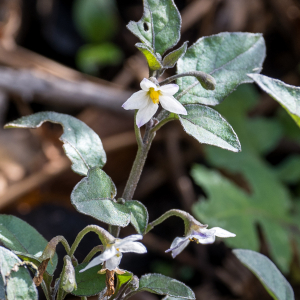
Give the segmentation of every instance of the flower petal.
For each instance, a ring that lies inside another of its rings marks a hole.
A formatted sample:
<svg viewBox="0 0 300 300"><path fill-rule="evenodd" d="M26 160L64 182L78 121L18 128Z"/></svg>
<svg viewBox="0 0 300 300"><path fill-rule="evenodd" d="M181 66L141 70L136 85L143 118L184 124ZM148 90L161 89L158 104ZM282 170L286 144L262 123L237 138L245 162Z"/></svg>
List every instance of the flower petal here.
<svg viewBox="0 0 300 300"><path fill-rule="evenodd" d="M126 242L131 241L141 240L143 239L143 235L139 234L133 234L135 235L130 235L122 239L122 241L128 241Z"/></svg>
<svg viewBox="0 0 300 300"><path fill-rule="evenodd" d="M122 106L124 109L128 110L135 109L139 109L147 105L149 97L145 91L141 90L133 94Z"/></svg>
<svg viewBox="0 0 300 300"><path fill-rule="evenodd" d="M113 257L106 261L105 266L107 269L111 271L117 268L119 265L122 258L122 254L120 253L117 254L119 255L114 255Z"/></svg>
<svg viewBox="0 0 300 300"><path fill-rule="evenodd" d="M117 248L118 248L124 244L125 243L132 242L134 241L143 239L143 236L139 234L134 234L136 235L130 235L122 239L117 239L115 244L113 245Z"/></svg>
<svg viewBox="0 0 300 300"><path fill-rule="evenodd" d="M80 273L85 271L93 267L102 263L103 263L103 259L102 261L99 257L100 257L100 255L91 260L87 266L83 269L79 271Z"/></svg>
<svg viewBox="0 0 300 300"><path fill-rule="evenodd" d="M125 253L129 252L142 253L146 253L147 251L146 247L141 243L137 242L127 242L125 243L124 243L120 246L118 248L120 252Z"/></svg>
<svg viewBox="0 0 300 300"><path fill-rule="evenodd" d="M230 232L219 227L215 227L210 229L210 230L214 231L214 234L219 237L225 238L230 237L234 237L237 235L235 234Z"/></svg>
<svg viewBox="0 0 300 300"><path fill-rule="evenodd" d="M144 107L140 109L139 110L136 116L136 123L138 127L140 127L147 123L153 116L156 112L158 108L158 104L154 104L151 100L148 100L148 104Z"/></svg>
<svg viewBox="0 0 300 300"><path fill-rule="evenodd" d="M141 81L140 85L141 89L146 92L148 92L151 87L155 89L156 90L157 90L157 86L151 81L145 78Z"/></svg>
<svg viewBox="0 0 300 300"><path fill-rule="evenodd" d="M164 85L160 87L160 89L162 93L162 95L167 96L172 96L178 92L179 88L180 87L176 84L166 84L168 85Z"/></svg>
<svg viewBox="0 0 300 300"><path fill-rule="evenodd" d="M187 115L187 112L183 105L177 100L172 96L163 96L163 95L159 97L159 100L163 108L169 111L174 113L179 114Z"/></svg>
<svg viewBox="0 0 300 300"><path fill-rule="evenodd" d="M99 258L101 262L103 262L109 259L117 253L117 251L114 245L112 246L110 246L105 249L103 253L99 255Z"/></svg>
<svg viewBox="0 0 300 300"><path fill-rule="evenodd" d="M203 244L210 244L214 243L215 239L215 235L208 236L204 238L200 237L197 235L192 235L191 238L193 238L197 239L198 243Z"/></svg>
<svg viewBox="0 0 300 300"><path fill-rule="evenodd" d="M185 237L181 238L182 237L176 237L172 243L169 250L164 251L167 253L171 251L172 251L172 257L174 258L184 250L184 249L189 243L190 242L189 237Z"/></svg>

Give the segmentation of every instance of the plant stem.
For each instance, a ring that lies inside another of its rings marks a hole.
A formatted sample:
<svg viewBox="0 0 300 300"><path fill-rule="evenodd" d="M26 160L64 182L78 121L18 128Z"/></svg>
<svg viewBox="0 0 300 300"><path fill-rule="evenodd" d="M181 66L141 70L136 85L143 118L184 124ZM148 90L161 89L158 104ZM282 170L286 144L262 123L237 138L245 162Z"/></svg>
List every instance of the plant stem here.
<svg viewBox="0 0 300 300"><path fill-rule="evenodd" d="M134 120L135 132L138 145L138 149L136 157L134 162L127 182L125 188L123 192L122 198L126 201L128 200L132 200L135 191L141 175L151 144L156 134L156 131L151 131L153 124L153 120L150 120L147 124L145 133L143 139L141 138L141 134L139 129L136 125L136 117L137 111L136 111ZM120 231L120 227L116 226L110 226L109 231L113 236L118 237Z"/></svg>
<svg viewBox="0 0 300 300"><path fill-rule="evenodd" d="M82 262L83 263L89 262L93 256L97 253L101 251L102 253L103 249L103 245L97 245L99 246L95 246L88 254Z"/></svg>
<svg viewBox="0 0 300 300"><path fill-rule="evenodd" d="M137 154L134 162L127 182L123 193L122 197L125 201L128 200L132 200L135 191L142 172L151 144L156 134L156 132L152 132L151 129L152 122L151 121L147 124L146 129L146 131L144 136L142 145L140 146L139 146Z"/></svg>
<svg viewBox="0 0 300 300"><path fill-rule="evenodd" d="M96 225L90 225L86 227L80 232L79 232L70 250L69 255L71 257L72 257L83 237L88 233L92 231L98 234L99 238L103 244L104 245L106 245L108 243L113 243L114 241L114 237L108 232L102 228Z"/></svg>
<svg viewBox="0 0 300 300"><path fill-rule="evenodd" d="M164 85L169 83L177 79L182 77L191 76L196 77L203 87L208 90L214 90L216 85L216 82L214 78L210 75L206 73L199 71L191 71L185 73L177 74L168 78L164 80L159 83L160 85Z"/></svg>
<svg viewBox="0 0 300 300"><path fill-rule="evenodd" d="M154 221L148 224L145 234L164 221L168 218L172 216L176 216L182 218L184 222L185 228L185 232L187 231L191 223L197 222L190 214L184 211L176 209L171 209Z"/></svg>

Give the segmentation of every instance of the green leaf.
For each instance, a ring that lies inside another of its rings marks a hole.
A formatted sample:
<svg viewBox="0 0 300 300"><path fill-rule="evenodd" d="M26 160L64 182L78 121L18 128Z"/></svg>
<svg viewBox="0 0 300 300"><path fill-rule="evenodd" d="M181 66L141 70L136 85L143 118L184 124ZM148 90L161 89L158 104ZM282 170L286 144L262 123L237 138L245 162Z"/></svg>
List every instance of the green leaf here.
<svg viewBox="0 0 300 300"><path fill-rule="evenodd" d="M105 282L106 276L105 274L100 274L96 273L99 271L99 266L96 266L85 271L81 273L79 271L86 267L88 263L83 263L75 267L75 274L76 278L77 288L72 291L72 294L76 296L92 296L97 294L101 292L106 286Z"/></svg>
<svg viewBox="0 0 300 300"><path fill-rule="evenodd" d="M294 293L292 288L289 283L273 263L272 261L265 256L259 253L249 250L236 249L232 251L242 263L254 273L264 286L268 292L274 299L279 300L294 300Z"/></svg>
<svg viewBox="0 0 300 300"><path fill-rule="evenodd" d="M165 56L163 60L163 64L164 68L173 68L179 59L186 53L187 47L188 42L184 42L184 44L179 48L171 52L167 55Z"/></svg>
<svg viewBox="0 0 300 300"><path fill-rule="evenodd" d="M55 254L55 256L52 260L52 264L51 261L48 264L46 271L43 276L44 281L50 284L48 285L51 285L52 280L54 271L55 271L57 263L57 254ZM16 251L13 252L23 261L31 262L32 263L38 267L42 262L43 261L39 258L29 254L23 253ZM55 259L55 263L53 263L53 262Z"/></svg>
<svg viewBox="0 0 300 300"><path fill-rule="evenodd" d="M193 291L183 283L179 281L163 275L159 274L147 274L142 276L139 282L139 287L138 291L146 291L157 294L162 295L168 295L174 297L178 297L186 299L195 299L195 295Z"/></svg>
<svg viewBox="0 0 300 300"><path fill-rule="evenodd" d="M290 155L282 162L278 165L276 166L275 171L279 179L284 182L288 184L295 184L299 183L300 177L300 156L298 155Z"/></svg>
<svg viewBox="0 0 300 300"><path fill-rule="evenodd" d="M153 49L145 44L139 43L138 42L135 46L142 52L147 60L149 68L149 69L153 71L161 69L163 67L160 61L160 58L156 56L153 52Z"/></svg>
<svg viewBox="0 0 300 300"><path fill-rule="evenodd" d="M149 217L148 212L146 208L141 202L134 200L129 200L125 202L126 208L127 206L131 214L130 221L138 233L143 234L145 231L148 224L148 221Z"/></svg>
<svg viewBox="0 0 300 300"><path fill-rule="evenodd" d="M38 231L27 223L20 219L14 216L8 215L0 215L0 240L3 245L7 248L11 250L16 252L22 259L26 257L31 261L35 259L37 262L32 261L38 266L41 262L39 258L46 246L47 246L48 242ZM56 268L58 258L56 253L52 260L52 264L50 263L48 264L47 271L51 276Z"/></svg>
<svg viewBox="0 0 300 300"><path fill-rule="evenodd" d="M187 116L181 115L179 117L180 121L184 129L187 133L191 135L201 143L208 144L216 146L235 152L241 151L241 146L237 136L232 128L228 122L216 111L211 108L202 105L196 104L185 105L187 112Z"/></svg>
<svg viewBox="0 0 300 300"><path fill-rule="evenodd" d="M290 204L287 192L282 186L274 174L267 169L258 159L250 155L236 155L235 160L223 156L224 161L230 166L230 171L235 170L235 173L242 174L247 181L247 187L251 190L251 194L247 193L219 173L199 165L195 166L192 171L192 175L197 184L201 186L208 198L208 201L200 201L193 206L193 212L202 222L207 223L212 227L219 226L236 234L236 238L225 240L232 247L247 248L253 250L259 250L259 237L256 227L259 223L269 246L270 253L282 270L287 273L292 256L287 225L291 222L288 212L290 208ZM225 165L219 163L220 167Z"/></svg>
<svg viewBox="0 0 300 300"><path fill-rule="evenodd" d="M17 264L22 262L15 254L8 250L0 246L0 276L2 276L2 280L5 284L6 288L6 294L7 300L37 300L38 298L37 290L27 269L20 266L17 271L12 271L12 268ZM7 274L11 274L8 276L7 278Z"/></svg>
<svg viewBox="0 0 300 300"><path fill-rule="evenodd" d="M101 43L109 40L115 36L118 30L118 17L116 4L114 0L106 1L108 0L76 0L73 7L73 14L74 22L79 32L87 41L95 43Z"/></svg>
<svg viewBox="0 0 300 300"><path fill-rule="evenodd" d="M123 274L118 274L116 273L117 280L117 284L115 293L117 293L119 289L120 289L122 285L128 283L126 282L130 281L133 276L134 275L130 272L127 271Z"/></svg>
<svg viewBox="0 0 300 300"><path fill-rule="evenodd" d="M261 88L263 90L267 93L274 99L282 105L290 114L298 126L300 127L300 87L296 87L291 85L286 84L282 81L258 74L248 74L248 76L254 80Z"/></svg>
<svg viewBox="0 0 300 300"><path fill-rule="evenodd" d="M111 179L104 171L99 168L93 168L88 171L88 176L82 179L74 188L71 195L71 202L79 212L93 217L98 220L112 225L124 227L130 222L130 211L125 205L114 202L113 199L116 194L116 189Z"/></svg>
<svg viewBox="0 0 300 300"><path fill-rule="evenodd" d="M194 77L184 77L177 80L181 92L189 88L191 89L180 99L181 103L186 104L199 103L209 105L216 105L221 102L241 84L252 81L246 74L260 71L265 57L265 43L261 34L243 33L230 33L226 32L215 35L201 38L187 50L186 54L177 62L177 74L192 71L201 71L213 76L216 81L216 86L215 90L207 90L202 87Z"/></svg>
<svg viewBox="0 0 300 300"><path fill-rule="evenodd" d="M81 47L78 51L76 57L76 63L81 71L91 74L98 74L99 70L107 66L117 66L122 62L123 56L122 50L116 45L112 43L103 43L99 45L97 44L87 44Z"/></svg>
<svg viewBox="0 0 300 300"><path fill-rule="evenodd" d="M53 123L57 123L62 125L64 132L60 138L64 145L63 147L67 156L68 156L72 163L72 167L73 171L81 175L87 175L88 170L93 167L103 167L106 162L106 155L99 137L91 128L81 121L69 115L52 112L42 112L23 117L5 125L5 128L35 128L40 127L43 123L48 121Z"/></svg>
<svg viewBox="0 0 300 300"><path fill-rule="evenodd" d="M163 55L163 53L177 44L180 38L181 21L181 17L179 11L175 5L173 0L144 0L144 13L141 20L137 22L131 21L126 27L144 43L148 46L153 48L154 52L158 52L159 54Z"/></svg>

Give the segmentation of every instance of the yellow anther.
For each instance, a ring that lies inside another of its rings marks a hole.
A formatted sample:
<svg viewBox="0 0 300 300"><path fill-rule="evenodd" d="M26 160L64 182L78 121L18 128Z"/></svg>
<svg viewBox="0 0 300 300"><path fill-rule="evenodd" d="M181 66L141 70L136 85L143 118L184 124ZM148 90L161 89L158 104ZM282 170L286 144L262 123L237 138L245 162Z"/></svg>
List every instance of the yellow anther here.
<svg viewBox="0 0 300 300"><path fill-rule="evenodd" d="M119 248L116 248L117 251L119 251Z"/></svg>
<svg viewBox="0 0 300 300"><path fill-rule="evenodd" d="M161 94L162 93L158 90L159 91L155 91L155 89L151 87L150 89L149 87L149 92L148 92L150 97L152 100L154 104L158 104L159 102L159 97Z"/></svg>

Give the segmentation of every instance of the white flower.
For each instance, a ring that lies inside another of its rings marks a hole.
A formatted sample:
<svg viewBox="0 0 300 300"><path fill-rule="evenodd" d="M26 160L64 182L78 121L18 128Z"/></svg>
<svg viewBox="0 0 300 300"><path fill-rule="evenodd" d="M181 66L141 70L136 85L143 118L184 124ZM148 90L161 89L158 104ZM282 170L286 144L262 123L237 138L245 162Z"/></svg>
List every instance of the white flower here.
<svg viewBox="0 0 300 300"><path fill-rule="evenodd" d="M90 268L91 268L99 264L103 264L105 261L105 268L111 271L116 269L119 265L122 257L122 253L132 252L139 253L146 253L147 251L146 247L142 244L134 241L143 239L143 235L131 235L123 239L115 239L114 243L106 245L104 251L98 256L91 260L89 264L83 269L79 272L83 272Z"/></svg>
<svg viewBox="0 0 300 300"><path fill-rule="evenodd" d="M198 227L195 231L195 229L191 230L189 234L185 237L176 237L172 243L170 249L167 250L166 253L172 251L172 257L174 258L183 251L186 246L192 241L203 244L210 244L214 242L216 236L224 238L233 237L237 236L235 234L218 227L210 228L212 229L207 229L202 227Z"/></svg>
<svg viewBox="0 0 300 300"><path fill-rule="evenodd" d="M187 115L187 111L181 103L172 96L179 90L179 86L175 84L170 84L162 86L161 87L156 85L151 81L145 78L140 82L141 90L135 93L121 106L127 110L138 109L136 120L137 126L140 127L149 121L153 116L156 112L158 108L158 103L160 102L163 108L173 113Z"/></svg>

